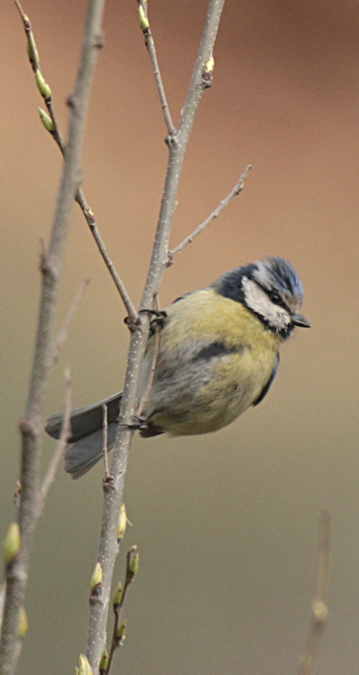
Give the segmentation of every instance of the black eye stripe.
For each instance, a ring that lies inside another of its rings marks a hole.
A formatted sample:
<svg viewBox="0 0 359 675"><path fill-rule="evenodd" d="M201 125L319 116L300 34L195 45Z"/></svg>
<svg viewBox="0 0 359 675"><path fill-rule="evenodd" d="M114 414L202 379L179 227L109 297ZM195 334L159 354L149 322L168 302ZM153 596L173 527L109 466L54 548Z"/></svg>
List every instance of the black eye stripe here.
<svg viewBox="0 0 359 675"><path fill-rule="evenodd" d="M269 291L268 294L269 298L275 303L278 304L281 302L281 298L278 292L274 291Z"/></svg>
<svg viewBox="0 0 359 675"><path fill-rule="evenodd" d="M263 291L273 303L281 307L290 313L290 309L284 301L280 294L277 291L273 290L269 290L262 285L257 283L257 284Z"/></svg>

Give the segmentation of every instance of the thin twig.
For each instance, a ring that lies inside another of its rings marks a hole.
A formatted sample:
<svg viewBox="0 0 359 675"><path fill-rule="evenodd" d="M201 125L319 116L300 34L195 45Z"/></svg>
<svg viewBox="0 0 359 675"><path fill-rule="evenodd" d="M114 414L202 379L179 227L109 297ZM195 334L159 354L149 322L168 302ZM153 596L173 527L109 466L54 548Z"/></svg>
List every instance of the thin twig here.
<svg viewBox="0 0 359 675"><path fill-rule="evenodd" d="M4 580L0 588L0 633L1 635L2 626L3 612L6 594L6 580Z"/></svg>
<svg viewBox="0 0 359 675"><path fill-rule="evenodd" d="M114 626L106 674L107 675L111 672L111 668L115 651L123 645L123 639L119 638L119 628L123 610L128 591L137 573L133 569L134 558L137 557L137 563L136 567L138 568L138 555L137 546L133 546L127 553L126 572L125 581L121 596L120 602L114 602L113 607L115 617Z"/></svg>
<svg viewBox="0 0 359 675"><path fill-rule="evenodd" d="M40 490L39 507L39 515L42 514L44 507L46 498L52 483L53 483L59 463L63 456L64 451L71 433L70 419L71 415L71 405L72 383L70 369L66 368L64 373L65 385L64 408L64 413L60 436L55 451L48 468Z"/></svg>
<svg viewBox="0 0 359 675"><path fill-rule="evenodd" d="M32 30L31 23L29 17L25 14L19 1L20 0L15 0L15 4L20 14L29 45L31 52L29 59L35 73L40 67L40 63L37 49Z"/></svg>
<svg viewBox="0 0 359 675"><path fill-rule="evenodd" d="M58 362L59 354L64 343L67 338L68 330L71 322L81 303L87 288L90 282L90 279L84 281L81 285L79 290L71 306L65 319L55 342L54 349L54 354L53 356L54 362Z"/></svg>
<svg viewBox="0 0 359 675"><path fill-rule="evenodd" d="M122 645L121 641L118 640L117 636L120 623L120 618L122 611L122 602L121 604L113 607L115 617L114 620L114 625L109 656L108 661L108 665L106 671L106 675L110 674L112 665L115 652Z"/></svg>
<svg viewBox="0 0 359 675"><path fill-rule="evenodd" d="M155 322L154 327L155 335L154 340L152 360L151 366L148 379L145 390L141 398L136 415L139 419L141 416L147 401L153 382L156 366L158 357L160 342L161 325Z"/></svg>
<svg viewBox="0 0 359 675"><path fill-rule="evenodd" d="M314 671L318 656L323 633L327 623L330 573L330 549L331 519L330 515L327 511L323 511L320 515L319 521L318 542L318 567L317 590L316 597L312 604L312 619L308 641L306 653L301 659L298 671L298 675L311 675Z"/></svg>
<svg viewBox="0 0 359 675"><path fill-rule="evenodd" d="M0 675L13 675L18 658L17 644L20 609L24 604L33 539L38 516L38 509L42 440L46 401L53 359L53 348L55 316L69 223L73 202L73 198L79 183L81 150L83 140L85 120L89 101L94 70L97 59L96 37L100 34L105 0L89 0L82 50L74 97L74 106L70 112L68 139L48 252L41 263L42 285L36 343L25 415L20 423L22 438L21 481L21 496L19 514L19 523L21 539L21 547L12 569L12 573L7 584L3 623L0 645ZM48 86L41 82L42 94L45 99L48 95Z"/></svg>
<svg viewBox="0 0 359 675"><path fill-rule="evenodd" d="M152 63L154 75L160 100L165 122L166 124L169 138L169 142L175 137L176 130L173 124L161 75L159 67L155 45L148 17L148 4L147 0L138 0L140 25L145 39L145 43Z"/></svg>
<svg viewBox="0 0 359 675"><path fill-rule="evenodd" d="M223 210L227 207L234 197L238 195L243 189L245 180L252 166L248 165L246 169L226 198L222 200L217 208L188 236L172 250L168 252L168 265L171 265L175 256L182 252L184 248L188 245L208 227L214 219L218 217Z"/></svg>
<svg viewBox="0 0 359 675"><path fill-rule="evenodd" d="M108 414L107 405L103 403L102 407L103 413L103 453L105 469L105 478L106 480L109 476L108 451Z"/></svg>
<svg viewBox="0 0 359 675"><path fill-rule="evenodd" d="M29 17L25 14L19 1L20 0L15 0L15 4L20 14L28 42L28 54L30 63L35 76L40 73L42 76L38 51ZM52 91L49 96L43 96L45 104L49 113L53 128L51 129L50 133L59 146L64 155L65 146L56 118L53 104Z"/></svg>
<svg viewBox="0 0 359 675"><path fill-rule="evenodd" d="M108 269L125 306L127 312L132 324L137 323L139 318L135 307L130 298L125 286L116 269L108 253L104 242L99 231L95 216L88 204L83 191L81 187L78 187L75 193L75 199L80 207L97 246L104 261ZM22 19L29 47L29 59L34 73L41 73L37 47L29 18L23 11L19 1L15 0L15 3L18 9ZM44 102L47 108L53 126L48 130L55 141L63 156L65 158L66 147L56 117L52 95L44 98Z"/></svg>
<svg viewBox="0 0 359 675"><path fill-rule="evenodd" d="M92 210L88 205L83 192L80 187L75 194L75 199L82 211L101 255L109 271L122 300L132 324L137 324L139 321L139 315L130 297L124 284L115 267L115 266L108 253L104 242L99 231L96 218Z"/></svg>

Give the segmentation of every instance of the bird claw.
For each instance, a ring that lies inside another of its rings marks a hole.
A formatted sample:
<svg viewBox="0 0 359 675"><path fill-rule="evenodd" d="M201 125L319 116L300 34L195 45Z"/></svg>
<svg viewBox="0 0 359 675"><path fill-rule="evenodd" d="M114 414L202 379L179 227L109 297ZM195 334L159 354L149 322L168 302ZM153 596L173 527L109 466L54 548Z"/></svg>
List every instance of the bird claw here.
<svg viewBox="0 0 359 675"><path fill-rule="evenodd" d="M119 423L119 427L124 427L128 429L136 431L137 430L142 430L146 428L147 426L147 418L144 417L140 415L134 415L133 418L133 422L131 423Z"/></svg>
<svg viewBox="0 0 359 675"><path fill-rule="evenodd" d="M163 329L164 321L167 317L167 312L163 310L148 309L144 309L139 311L139 314L144 313L146 313L150 315L150 317L153 316L156 318L151 319L150 326L151 324L151 329L154 330L157 328Z"/></svg>

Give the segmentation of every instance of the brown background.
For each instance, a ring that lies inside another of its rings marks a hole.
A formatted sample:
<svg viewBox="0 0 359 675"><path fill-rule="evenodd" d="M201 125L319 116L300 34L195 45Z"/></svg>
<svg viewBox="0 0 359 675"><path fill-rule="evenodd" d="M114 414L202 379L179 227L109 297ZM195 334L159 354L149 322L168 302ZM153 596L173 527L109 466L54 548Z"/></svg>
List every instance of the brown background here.
<svg viewBox="0 0 359 675"><path fill-rule="evenodd" d="M227 1L217 44L214 87L205 94L187 154L171 242L177 243L214 209L250 161L254 167L244 191L202 237L183 253L166 275L161 294L162 307L183 292L205 285L225 270L267 254L280 254L294 262L306 288L304 311L314 328L299 332L283 350L280 370L269 398L229 428L204 438L135 440L126 483L126 502L131 523L125 544L139 544L142 567L127 604L128 640L117 660L116 672L141 675L205 673L294 674L306 640L316 575L316 530L319 511L327 507L333 516L333 561L331 615L317 672L328 675L356 672L359 665L359 519L358 386L359 42L359 6L349 1ZM1 455L0 532L4 532L13 515L12 496L18 472L18 419L24 409L33 348L39 286L39 235L49 235L61 166L59 152L38 121L36 107L41 104L26 57L22 27L12 2L1 2L0 200L1 246ZM101 52L87 129L83 161L85 193L97 215L108 247L135 301L139 299L149 259L166 167L165 131L149 62L137 25L135 1L106 5L105 49ZM76 484L60 471L37 532L27 604L30 626L19 673L71 672L85 643L88 586L96 555L102 500L100 467ZM92 280L53 377L47 412L61 409L63 366L70 364L74 381L73 405L84 405L121 388L128 341L122 306L78 210L74 208L58 315L59 324L84 277ZM26 0L25 9L33 21L45 77L52 86L61 126L66 130L67 112L64 100L73 88L86 2ZM175 123L184 100L207 6L206 0L151 1L150 14L164 80ZM45 439L44 468L55 445Z"/></svg>

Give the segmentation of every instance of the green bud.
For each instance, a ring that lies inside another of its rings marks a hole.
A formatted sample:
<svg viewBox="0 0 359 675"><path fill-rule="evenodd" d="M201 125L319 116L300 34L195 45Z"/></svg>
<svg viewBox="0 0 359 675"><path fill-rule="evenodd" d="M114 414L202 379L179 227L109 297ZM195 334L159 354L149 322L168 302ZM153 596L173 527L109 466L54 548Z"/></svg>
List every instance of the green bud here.
<svg viewBox="0 0 359 675"><path fill-rule="evenodd" d="M44 110L40 107L38 107L39 114L42 122L46 130L50 132L54 131L54 125L52 120L49 114Z"/></svg>
<svg viewBox="0 0 359 675"><path fill-rule="evenodd" d="M24 606L20 607L19 615L18 630L18 635L21 639L25 636L28 631L29 626L26 611L24 607L22 607Z"/></svg>
<svg viewBox="0 0 359 675"><path fill-rule="evenodd" d="M313 602L312 609L314 618L316 622L321 624L325 624L328 618L329 613L327 605L322 601L318 599Z"/></svg>
<svg viewBox="0 0 359 675"><path fill-rule="evenodd" d="M93 672L88 660L86 656L82 654L80 654L79 659L79 668L76 669L77 675L93 675Z"/></svg>
<svg viewBox="0 0 359 675"><path fill-rule="evenodd" d="M52 97L52 92L50 87L46 82L40 70L36 70L35 76L38 88L41 94L46 101Z"/></svg>
<svg viewBox="0 0 359 675"><path fill-rule="evenodd" d="M124 536L126 531L127 519L126 508L124 503L122 503L121 506L119 514L118 528L117 533L117 540L119 544L120 542Z"/></svg>
<svg viewBox="0 0 359 675"><path fill-rule="evenodd" d="M101 657L99 665L99 669L100 675L103 673L107 673L106 672L108 668L109 660L108 653L106 649L104 649Z"/></svg>
<svg viewBox="0 0 359 675"><path fill-rule="evenodd" d="M117 630L117 632L116 637L119 643L123 643L126 637L127 624L127 620L125 618Z"/></svg>
<svg viewBox="0 0 359 675"><path fill-rule="evenodd" d="M209 74L213 72L215 63L213 56L214 55L212 55L205 65L204 69L207 74Z"/></svg>
<svg viewBox="0 0 359 675"><path fill-rule="evenodd" d="M131 547L131 548L128 553L128 569L132 577L133 577L138 573L139 567L139 555L136 544L135 546Z"/></svg>
<svg viewBox="0 0 359 675"><path fill-rule="evenodd" d="M17 522L13 522L9 527L4 541L3 548L3 553L4 557L5 565L10 565L14 561L16 557L19 552L21 540L20 535L20 531L19 526Z"/></svg>
<svg viewBox="0 0 359 675"><path fill-rule="evenodd" d="M138 8L138 12L140 27L143 32L144 32L149 29L150 24L145 12L141 4L140 4Z"/></svg>
<svg viewBox="0 0 359 675"><path fill-rule="evenodd" d="M91 208L89 206L85 211L85 215L87 219L91 224L95 224L96 223L96 219L94 214Z"/></svg>
<svg viewBox="0 0 359 675"><path fill-rule="evenodd" d="M213 81L214 61L213 55L211 55L211 56L206 63L203 68L202 75L202 83L204 87L204 88L208 88L212 86Z"/></svg>
<svg viewBox="0 0 359 675"><path fill-rule="evenodd" d="M117 587L113 600L113 606L115 610L121 603L123 591L122 583L120 582Z"/></svg>
<svg viewBox="0 0 359 675"><path fill-rule="evenodd" d="M98 562L95 567L91 578L91 589L92 591L99 586L102 582L103 576L102 567L100 563Z"/></svg>
<svg viewBox="0 0 359 675"><path fill-rule="evenodd" d="M32 44L29 40L27 43L27 51L29 59L31 64L34 65L39 63L39 54L34 40Z"/></svg>

